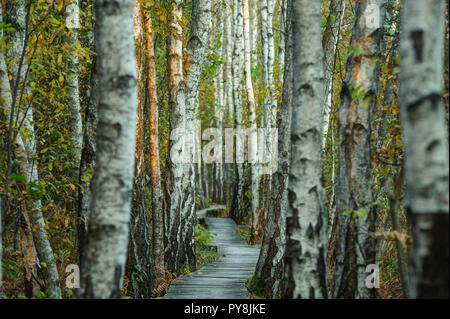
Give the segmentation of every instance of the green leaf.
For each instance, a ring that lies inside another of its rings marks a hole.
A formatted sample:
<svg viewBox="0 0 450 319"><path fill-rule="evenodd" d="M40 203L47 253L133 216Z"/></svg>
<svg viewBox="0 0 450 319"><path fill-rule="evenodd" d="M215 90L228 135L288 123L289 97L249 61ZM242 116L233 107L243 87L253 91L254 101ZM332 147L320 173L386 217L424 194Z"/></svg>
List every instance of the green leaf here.
<svg viewBox="0 0 450 319"><path fill-rule="evenodd" d="M368 215L368 211L363 207L364 208L361 208L354 212L355 216L359 218L362 218L367 216Z"/></svg>
<svg viewBox="0 0 450 319"><path fill-rule="evenodd" d="M358 100L361 101L362 101L363 97L364 99L365 94L365 90L363 89L361 89L358 94Z"/></svg>
<svg viewBox="0 0 450 319"><path fill-rule="evenodd" d="M24 176L17 174L12 173L10 176L11 178L17 182L20 182L26 184L26 178Z"/></svg>
<svg viewBox="0 0 450 319"><path fill-rule="evenodd" d="M371 97L369 97L365 99L363 105L365 107L367 107L369 104L371 100Z"/></svg>
<svg viewBox="0 0 450 319"><path fill-rule="evenodd" d="M349 90L351 90L355 87L356 83L354 80L350 85L349 88Z"/></svg>
<svg viewBox="0 0 450 319"><path fill-rule="evenodd" d="M41 184L37 181L34 181L29 183L27 192L34 200L38 200L42 198L44 194L44 190Z"/></svg>

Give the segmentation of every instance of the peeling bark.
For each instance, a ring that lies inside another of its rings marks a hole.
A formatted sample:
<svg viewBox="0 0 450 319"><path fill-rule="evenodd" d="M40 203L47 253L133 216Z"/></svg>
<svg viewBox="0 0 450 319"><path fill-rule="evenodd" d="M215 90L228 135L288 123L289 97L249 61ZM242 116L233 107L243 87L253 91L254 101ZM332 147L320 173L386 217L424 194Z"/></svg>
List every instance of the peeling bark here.
<svg viewBox="0 0 450 319"><path fill-rule="evenodd" d="M286 33L285 42L286 53L284 64L284 82L278 140L278 150L279 158L278 169L272 178L272 191L270 196L267 219L264 226L264 234L260 254L255 272L256 276L261 279L265 284L265 298L281 298L283 289L284 265L284 260L286 240L286 212L288 208L287 193L290 153L290 137L292 110L292 96L293 92L292 83L293 72L292 67L292 43L291 10L292 1L288 0L289 11L287 17L285 29L281 31Z"/></svg>
<svg viewBox="0 0 450 319"><path fill-rule="evenodd" d="M210 1L200 0L194 2L190 35L187 50L187 61L191 64L187 68L186 80L183 76L182 47L181 39L182 29L180 25L182 13L182 1L175 0L173 4L170 21L171 34L169 38L168 59L169 87L169 101L171 116L171 130L183 127L188 134L194 133L195 121L198 110L196 100L198 96L198 86L203 64L210 23L211 5ZM183 266L193 270L196 265L195 243L194 228L196 219L195 212L195 197L194 166L192 162L192 156L189 156L190 163L175 163L169 158L168 169L168 178L166 182L166 195L171 197L166 201L171 203L165 209L165 241L165 260L167 268L173 272L180 273ZM174 141L169 141L169 150L173 146ZM188 145L194 145L191 140Z"/></svg>
<svg viewBox="0 0 450 319"><path fill-rule="evenodd" d="M233 24L234 40L232 66L233 86L234 123L236 128L241 130L243 114L242 108L242 96L241 98L242 87L241 83L242 79L242 71L244 67L243 28L243 19L242 0L233 0ZM230 211L230 215L238 225L243 221L244 208L244 184L245 180L243 163L236 163L235 168L235 173L236 185L233 197L233 203Z"/></svg>
<svg viewBox="0 0 450 319"><path fill-rule="evenodd" d="M134 0L134 32L135 42L137 46L136 57L136 68L138 88L137 103L136 130L135 160L133 189L130 224L130 234L127 263L125 273L131 283L132 296L136 299L149 299L152 295L152 267L150 243L149 222L146 206L146 189L145 170L144 147L144 117L143 113L144 101L143 61L144 39L141 15L141 5L138 0Z"/></svg>
<svg viewBox="0 0 450 319"><path fill-rule="evenodd" d="M158 142L158 108L156 86L155 63L154 48L152 36L152 22L148 10L148 4L144 3L141 12L143 22L146 48L145 52L147 61L147 87L149 103L149 130L151 187L152 203L152 230L153 264L154 274L155 278L165 278L163 230L162 199L160 164L160 160Z"/></svg>
<svg viewBox="0 0 450 319"><path fill-rule="evenodd" d="M365 280L367 275L365 266L376 263L376 240L370 233L374 232L376 225L376 216L371 205L373 201L371 189L371 148L372 116L378 90L381 53L383 37L383 23L385 15L385 0L376 1L364 1L357 3L354 28L351 44L353 48L353 55L348 58L347 65L347 74L341 94L342 99L339 114L339 155L338 182L336 198L336 209L330 242L332 246L330 259L335 265L333 270L332 297L337 298L373 298L377 290L366 288ZM379 13L379 19L373 19L372 15Z"/></svg>

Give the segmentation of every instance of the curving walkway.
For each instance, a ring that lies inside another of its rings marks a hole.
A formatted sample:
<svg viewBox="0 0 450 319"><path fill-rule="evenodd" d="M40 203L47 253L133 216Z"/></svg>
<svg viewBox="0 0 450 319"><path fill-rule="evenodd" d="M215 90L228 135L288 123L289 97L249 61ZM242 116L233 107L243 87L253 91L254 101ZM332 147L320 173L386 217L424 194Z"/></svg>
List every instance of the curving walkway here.
<svg viewBox="0 0 450 319"><path fill-rule="evenodd" d="M252 277L259 255L259 248L247 245L236 233L236 224L231 218L216 218L204 217L205 221L208 226L208 230L217 234L212 241L211 245L217 246L219 254L225 254L217 261L204 267L197 271L190 274L179 277L173 281L164 299L245 299L247 291L245 285L249 277ZM197 212L200 216L206 213L205 210ZM214 209L220 209L217 205ZM214 210L212 207L207 210Z"/></svg>

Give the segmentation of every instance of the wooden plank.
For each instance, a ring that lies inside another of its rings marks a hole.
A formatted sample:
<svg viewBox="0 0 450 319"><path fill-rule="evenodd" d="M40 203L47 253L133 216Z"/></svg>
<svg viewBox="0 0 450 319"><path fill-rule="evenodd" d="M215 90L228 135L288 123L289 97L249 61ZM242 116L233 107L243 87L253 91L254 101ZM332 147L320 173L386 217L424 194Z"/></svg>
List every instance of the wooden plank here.
<svg viewBox="0 0 450 319"><path fill-rule="evenodd" d="M216 234L215 238L211 241L211 245L216 246L219 253L225 255L217 261L204 267L196 272L182 276L174 280L171 285L168 292L163 298L170 299L245 299L247 291L245 285L248 279L253 274L259 255L259 248L249 246L237 235L235 222L229 218L218 218L204 217L205 221L208 226L209 231ZM207 211L211 210L220 209L216 205L207 210L198 211L199 215L205 215ZM226 208L220 207L221 210Z"/></svg>

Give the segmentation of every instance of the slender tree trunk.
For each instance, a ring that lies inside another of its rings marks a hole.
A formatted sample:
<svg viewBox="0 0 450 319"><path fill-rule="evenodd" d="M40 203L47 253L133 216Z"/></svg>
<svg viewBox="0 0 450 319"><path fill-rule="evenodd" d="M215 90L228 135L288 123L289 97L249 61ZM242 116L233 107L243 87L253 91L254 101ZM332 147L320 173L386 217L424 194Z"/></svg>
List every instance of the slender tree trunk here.
<svg viewBox="0 0 450 319"><path fill-rule="evenodd" d="M274 50L274 39L273 26L274 0L263 0L261 12L261 32L263 59L263 78L265 93L263 112L264 117L263 122L265 126L276 126L276 108L274 104L275 103L273 88L273 71L275 51ZM270 143L266 146L270 149Z"/></svg>
<svg viewBox="0 0 450 319"><path fill-rule="evenodd" d="M404 166L403 163L396 175L393 179L393 191L389 199L389 211L392 222L393 230L399 234L402 232L399 216L400 214L401 198L402 194L402 189L404 182ZM410 298L410 282L409 273L404 244L402 242L397 235L395 242L397 252L398 264L398 268L402 286L403 294L403 298Z"/></svg>
<svg viewBox="0 0 450 319"><path fill-rule="evenodd" d="M182 16L181 1L173 1L170 16L169 24L168 57L169 97L170 119L170 126L172 130L185 127L184 91L180 87L183 80L182 49L182 28L180 24ZM167 206L164 210L164 236L165 258L166 268L173 272L177 272L180 267L178 263L179 258L178 255L184 252L183 243L181 240L179 233L181 226L181 219L184 212L181 211L182 197L182 186L183 164L179 163L174 163L169 157L168 162L168 177L165 184L169 198L167 198ZM171 139L169 142L169 150L174 146ZM183 257L183 262L187 259Z"/></svg>
<svg viewBox="0 0 450 319"><path fill-rule="evenodd" d="M243 21L242 0L233 0L233 22L234 40L232 64L233 88L234 121L236 129L242 129L242 115L243 117L241 92L242 90L242 70L244 66L243 29ZM233 204L230 214L237 224L242 222L244 210L243 206L244 198L244 167L243 163L239 163L236 158L235 173L236 181L235 183L236 187L234 195Z"/></svg>
<svg viewBox="0 0 450 319"><path fill-rule="evenodd" d="M71 142L71 155L75 164L71 170L71 177L77 182L79 177L83 142L83 137L82 118L81 120L78 75L78 57L77 48L79 23L78 6L78 0L72 0L68 5L69 11L73 20L69 28L68 43L70 47L70 51L68 59L69 71L70 72L66 80L67 88L67 103L70 113L69 129Z"/></svg>
<svg viewBox="0 0 450 319"><path fill-rule="evenodd" d="M267 219L264 226L264 233L262 245L255 273L265 284L265 298L280 298L283 290L284 264L284 258L286 242L286 212L288 208L287 190L290 154L290 138L291 128L293 83L292 78L293 74L292 69L292 32L290 15L290 11L288 12L285 28L281 31L286 33L285 42L286 53L284 64L284 81L279 130L278 141L278 169L272 178L272 190L270 199ZM287 0L290 10L292 5L292 0Z"/></svg>
<svg viewBox="0 0 450 319"><path fill-rule="evenodd" d="M215 78L216 86L215 107L216 127L222 131L223 124L225 111L225 83L226 79L225 68L224 66L220 65L217 73ZM214 191L215 195L214 198L215 202L220 203L221 201L222 190L223 180L223 163L214 163L215 171L213 178ZM224 23L225 18L224 13L224 9L221 5L219 8L218 19L217 25L215 27L223 40L224 37ZM225 56L225 42L222 40L222 56Z"/></svg>
<svg viewBox="0 0 450 319"><path fill-rule="evenodd" d="M334 62L335 60L337 47L339 42L341 27L344 15L346 4L346 0L331 0L327 22L322 41L324 51L325 75L324 115L323 134L323 142L325 146L329 125L330 112L332 107L332 90L333 84Z"/></svg>
<svg viewBox="0 0 450 319"><path fill-rule="evenodd" d="M250 126L249 130L248 141L249 145L248 152L249 163L251 164L251 178L252 196L251 200L252 204L252 228L256 230L258 228L259 218L258 210L259 200L259 177L258 152L256 113L256 106L251 75L251 63L250 40L249 36L250 34L249 15L248 0L243 0L243 13L244 57L244 68L248 108L249 112L249 122Z"/></svg>
<svg viewBox="0 0 450 319"><path fill-rule="evenodd" d="M332 287L332 297L337 298L373 298L377 290L366 288L366 267L370 264L375 264L376 250L376 243L375 238L369 234L375 231L376 216L371 205L373 201L371 189L371 149L372 116L378 90L380 67L376 61L381 59L383 35L383 23L385 15L385 0L377 0L370 3L362 2L357 4L356 11L353 37L351 43L354 52L347 60L347 75L343 85L342 100L339 115L339 155L338 184L336 197L337 209L334 219L330 243L333 247L331 259L335 262Z"/></svg>
<svg viewBox="0 0 450 319"><path fill-rule="evenodd" d="M260 12L261 2L260 0L249 0L250 26L250 34L251 56L251 65L254 70L257 66L258 62L258 40L259 28L258 28Z"/></svg>
<svg viewBox="0 0 450 319"><path fill-rule="evenodd" d="M133 3L125 0L95 0L95 37L97 52L97 69L99 73L99 93L98 126L96 142L97 146L97 154L95 171L92 183L91 213L86 243L82 256L81 269L81 287L78 292L80 297L89 298L120 298L122 282L126 263L133 182L134 162L137 89L136 68L133 33Z"/></svg>
<svg viewBox="0 0 450 319"><path fill-rule="evenodd" d="M321 2L302 0L294 2L293 9L293 101L291 135L291 151L288 193L289 208L287 214L287 238L285 262L286 282L284 297L289 298L327 298L326 269L325 257L326 245L326 229L324 207L324 193L322 185L322 149L321 145L322 133L320 122L323 117L322 103L324 91L323 64L322 58L323 54L321 43Z"/></svg>
<svg viewBox="0 0 450 319"><path fill-rule="evenodd" d="M141 12L143 22L146 47L145 51L147 62L147 87L149 103L149 130L151 186L152 202L152 230L153 264L155 278L165 278L164 253L164 243L162 205L162 201L161 180L158 135L158 108L156 86L155 63L154 47L152 37L152 22L148 11L149 9L148 4L144 3Z"/></svg>
<svg viewBox="0 0 450 319"><path fill-rule="evenodd" d="M145 169L144 146L144 117L143 113L145 90L143 78L143 59L144 41L143 28L141 16L141 5L138 0L134 0L134 35L137 48L136 55L136 68L138 89L137 102L136 135L134 177L131 212L129 245L126 269L126 275L131 282L131 288L134 299L149 299L152 295L152 269L149 224L149 219L147 214Z"/></svg>
<svg viewBox="0 0 450 319"><path fill-rule="evenodd" d="M49 240L45 222L43 217L41 199L30 200L28 204L30 222L33 228L33 239L39 261L41 267L46 288L52 292L52 297L57 298L61 298L60 282L55 260ZM15 29L10 38L16 39L11 48L6 53L12 60L10 71L13 84L16 85L22 81L25 81L26 68L21 63L21 56L26 48L25 44L27 28L26 14L25 3L23 0L14 3L8 0L7 5L6 22L11 24ZM30 136L25 143L21 138L16 139L19 144L18 152L21 154L28 154L25 158L27 174L25 176L28 182L37 182L39 178L37 169L37 165L34 161L36 150L32 108L30 108L25 114L21 114L20 118L25 117L24 121L24 128ZM12 106L14 97L11 96L7 105ZM6 86L5 94L10 91ZM20 101L15 101L18 107ZM2 87L7 85L6 80ZM20 131L17 136L20 137Z"/></svg>
<svg viewBox="0 0 450 319"><path fill-rule="evenodd" d="M97 58L96 54L92 54L91 59L93 62L91 68L90 89L89 100L85 110L85 116L83 138L83 145L80 163L79 184L80 182L81 188L79 186L77 216L78 218L77 233L79 252L79 256L82 253L86 239L90 214L90 203L92 195L91 191L90 184L94 171L96 155L96 139L95 141L98 121L98 101L99 97L98 86ZM95 45L95 40L93 41L94 53L97 51ZM91 9L94 10L93 15L95 15L95 8Z"/></svg>
<svg viewBox="0 0 450 319"><path fill-rule="evenodd" d="M411 298L449 298L449 292L449 206L449 177L447 132L445 126L445 116L441 96L443 89L443 42L445 1L427 0L411 0L403 2L402 23L402 35L400 49L402 71L400 93L401 116L405 149L405 168L406 188L405 207L413 222L414 247L411 255L412 275L412 287Z"/></svg>
<svg viewBox="0 0 450 319"><path fill-rule="evenodd" d="M287 17L288 13L287 11L288 1L290 0L280 0L280 21L281 19L280 25L281 29L280 34L280 41L278 49L278 61L280 68L281 71L279 76L280 78L280 82L283 87L284 84L284 68L286 49L286 39L287 35L286 31L288 30L287 25L288 24Z"/></svg>
<svg viewBox="0 0 450 319"><path fill-rule="evenodd" d="M263 59L263 77L264 93L262 112L262 126L265 128L272 127L276 127L277 113L276 108L274 86L274 78L273 74L274 70L274 61L275 57L273 28L274 0L263 0L261 6L261 32ZM267 135L264 143L260 143L259 148L259 158L262 163L266 162L266 160L272 153L272 148L273 141ZM261 199L270 198L268 194L271 190L271 175L264 175L261 179L261 182L258 176L258 195L257 199L259 203L259 187L261 183ZM259 211L267 212L267 200L261 200ZM256 223L257 228L259 219L265 219L258 216ZM264 164L260 164L261 166L260 174L264 168Z"/></svg>
<svg viewBox="0 0 450 319"><path fill-rule="evenodd" d="M233 57L232 54L233 48L232 15L232 0L227 0L225 10L225 22L224 26L225 36L225 83L225 106L227 109L227 115L225 119L225 125L228 126L233 125L234 121L233 89L232 62ZM232 189L234 186L233 180L237 177L234 176L234 165L231 163L225 163L224 168L224 187L223 185L224 193L224 204L228 207L232 207Z"/></svg>

